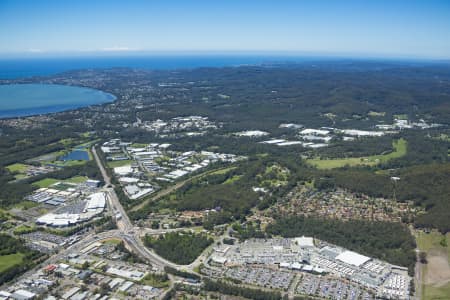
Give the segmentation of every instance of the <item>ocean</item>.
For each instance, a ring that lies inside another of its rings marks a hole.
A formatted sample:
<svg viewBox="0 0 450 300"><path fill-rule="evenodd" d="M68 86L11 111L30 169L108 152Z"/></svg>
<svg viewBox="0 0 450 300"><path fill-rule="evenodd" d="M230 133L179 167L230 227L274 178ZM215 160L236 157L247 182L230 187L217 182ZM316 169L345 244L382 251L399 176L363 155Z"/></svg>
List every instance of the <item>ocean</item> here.
<svg viewBox="0 0 450 300"><path fill-rule="evenodd" d="M0 79L12 79L35 76L45 76L76 69L97 68L128 67L132 68L162 70L167 69L181 69L203 67L218 67L248 65L255 65L273 62L283 62L287 61L298 62L308 60L312 60L315 58L271 56L231 56L207 55L203 56L197 55L185 56L138 56L128 57L124 56L118 57L90 57L50 58L0 59Z"/></svg>

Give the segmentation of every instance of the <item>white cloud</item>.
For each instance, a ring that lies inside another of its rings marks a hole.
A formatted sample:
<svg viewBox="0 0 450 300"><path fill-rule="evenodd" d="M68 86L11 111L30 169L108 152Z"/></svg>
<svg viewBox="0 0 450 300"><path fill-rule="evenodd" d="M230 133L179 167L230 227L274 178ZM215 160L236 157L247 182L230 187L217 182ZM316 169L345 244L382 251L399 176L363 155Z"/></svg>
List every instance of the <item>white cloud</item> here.
<svg viewBox="0 0 450 300"><path fill-rule="evenodd" d="M136 48L132 48L123 46L114 46L112 47L107 47L102 49L102 51L120 52L123 51L135 51L140 50Z"/></svg>
<svg viewBox="0 0 450 300"><path fill-rule="evenodd" d="M28 49L28 52L33 53L43 53L44 51L44 50L36 48L32 48Z"/></svg>

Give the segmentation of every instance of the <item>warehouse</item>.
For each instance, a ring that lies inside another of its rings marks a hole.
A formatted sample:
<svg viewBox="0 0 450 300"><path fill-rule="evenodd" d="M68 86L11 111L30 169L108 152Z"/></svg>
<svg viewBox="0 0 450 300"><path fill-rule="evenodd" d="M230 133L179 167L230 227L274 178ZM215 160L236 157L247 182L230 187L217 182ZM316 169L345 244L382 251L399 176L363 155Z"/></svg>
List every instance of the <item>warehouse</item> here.
<svg viewBox="0 0 450 300"><path fill-rule="evenodd" d="M358 267L362 265L371 259L371 258L357 253L352 251L344 251L336 257L336 260L338 260L347 264L352 265Z"/></svg>
<svg viewBox="0 0 450 300"><path fill-rule="evenodd" d="M106 197L105 193L101 192L97 193L95 193L90 195L87 199L87 203L85 209L85 211L91 210L95 210L99 209L103 210L105 208L106 202Z"/></svg>

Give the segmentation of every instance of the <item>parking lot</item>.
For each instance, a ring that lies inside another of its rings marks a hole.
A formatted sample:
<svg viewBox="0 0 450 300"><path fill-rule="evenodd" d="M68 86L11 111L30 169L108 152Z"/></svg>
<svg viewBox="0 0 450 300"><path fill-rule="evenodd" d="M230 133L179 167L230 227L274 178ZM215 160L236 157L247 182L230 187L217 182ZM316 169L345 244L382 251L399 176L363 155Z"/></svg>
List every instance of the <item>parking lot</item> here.
<svg viewBox="0 0 450 300"><path fill-rule="evenodd" d="M304 294L317 296L329 299L343 299L352 300L363 299L365 300L374 299L373 295L366 291L361 289L356 286L349 283L332 278L325 277L319 276L315 276L304 273L297 287L297 292L300 294Z"/></svg>
<svg viewBox="0 0 450 300"><path fill-rule="evenodd" d="M231 278L239 280L244 283L256 285L264 287L285 290L287 290L295 275L291 272L287 272L279 271L271 269L258 267L252 268L236 267L238 268L230 268L225 272L225 276Z"/></svg>

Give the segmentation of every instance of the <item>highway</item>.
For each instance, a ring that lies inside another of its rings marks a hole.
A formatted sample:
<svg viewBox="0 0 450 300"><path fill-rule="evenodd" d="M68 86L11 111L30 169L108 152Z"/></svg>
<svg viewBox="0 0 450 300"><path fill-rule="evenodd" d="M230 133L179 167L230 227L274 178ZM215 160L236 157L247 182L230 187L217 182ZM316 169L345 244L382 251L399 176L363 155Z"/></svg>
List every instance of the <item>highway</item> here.
<svg viewBox="0 0 450 300"><path fill-rule="evenodd" d="M133 251L137 255L149 262L155 267L162 269L166 266L169 266L178 269L184 267L176 264L175 264L166 260L147 248L143 243L141 239L141 233L143 229L133 226L126 212L120 202L114 189L114 185L111 183L111 179L101 161L96 151L95 146L92 147L92 152L103 177L105 184L103 189L107 194L108 203L114 215L120 212L121 218L115 218L120 233L115 236L124 240L124 241ZM166 232L166 230L153 230L154 234ZM151 230L146 230L146 232L151 232Z"/></svg>
<svg viewBox="0 0 450 300"><path fill-rule="evenodd" d="M29 277L39 269L49 264L55 264L64 259L71 253L79 253L84 248L93 243L113 238L123 240L128 249L149 263L155 268L159 270L163 270L165 266L169 266L178 270L186 270L193 271L195 266L206 257L207 250L194 262L189 265L179 265L166 260L145 246L142 241L141 236L148 234L156 235L157 234L163 234L167 232L185 230L184 228L170 229L154 229L134 227L120 202L114 189L114 185L111 183L111 179L105 169L94 147L92 147L92 152L103 177L105 184L101 189L107 194L108 206L115 217L118 212L122 216L119 218L112 217L116 222L118 229L111 230L98 233L91 233L77 242L65 248L63 248L56 254L52 255L47 259L15 280L16 282L21 278L25 278ZM9 281L8 285L12 284Z"/></svg>

